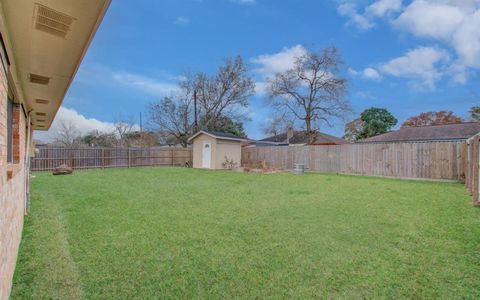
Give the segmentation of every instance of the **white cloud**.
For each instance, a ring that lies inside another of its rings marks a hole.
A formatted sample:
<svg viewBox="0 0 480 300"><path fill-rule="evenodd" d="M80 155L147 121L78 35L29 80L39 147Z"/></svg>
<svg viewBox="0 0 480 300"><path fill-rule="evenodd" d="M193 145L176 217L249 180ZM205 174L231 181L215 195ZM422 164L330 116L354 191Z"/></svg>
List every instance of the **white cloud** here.
<svg viewBox="0 0 480 300"><path fill-rule="evenodd" d="M381 79L381 76L378 71L372 68L365 68L362 73L363 77L367 79L376 80L378 80L377 81Z"/></svg>
<svg viewBox="0 0 480 300"><path fill-rule="evenodd" d="M190 19L188 17L182 16L178 16L180 17L177 17L174 23L178 25L188 25L190 23Z"/></svg>
<svg viewBox="0 0 480 300"><path fill-rule="evenodd" d="M381 74L375 69L369 67L362 70L363 71L358 71L352 68L350 68L348 69L348 73L353 76L360 76L365 79L377 81L380 81L382 78Z"/></svg>
<svg viewBox="0 0 480 300"><path fill-rule="evenodd" d="M167 81L161 81L151 78L140 75L130 73L126 72L119 72L112 75L113 79L122 84L128 86L135 88L142 91L156 96L167 95L177 90L177 84Z"/></svg>
<svg viewBox="0 0 480 300"><path fill-rule="evenodd" d="M474 0L466 1L454 0L415 0L410 4L394 23L397 27L407 31L418 37L422 37L439 40L452 46L458 56L458 60L454 62L459 65L453 68L460 69L464 67L480 68L480 0Z"/></svg>
<svg viewBox="0 0 480 300"><path fill-rule="evenodd" d="M464 13L459 8L455 6L442 3L419 0L411 3L394 23L397 26L407 30L417 36L441 39L449 39L461 23L464 17Z"/></svg>
<svg viewBox="0 0 480 300"><path fill-rule="evenodd" d="M272 54L261 55L250 60L257 67L253 70L259 77L257 82L255 83L256 87L255 90L258 95L265 95L267 91L267 81L278 73L284 72L294 67L294 64L297 59L298 58L306 54L307 50L301 45L297 45L289 48L285 46L280 52Z"/></svg>
<svg viewBox="0 0 480 300"><path fill-rule="evenodd" d="M356 93L355 91L355 96L359 98L364 99L373 100L377 98L372 94L372 93L364 91L357 91Z"/></svg>
<svg viewBox="0 0 480 300"><path fill-rule="evenodd" d="M409 51L403 56L391 60L383 65L381 69L384 73L395 76L410 79L410 83L416 88L420 88L435 89L435 83L444 76L444 71L445 65L450 59L449 55L445 50L429 47L420 47Z"/></svg>
<svg viewBox="0 0 480 300"><path fill-rule="evenodd" d="M456 31L453 37L453 44L463 64L470 67L480 68L480 10L478 10L474 13L464 18L464 21L461 25Z"/></svg>
<svg viewBox="0 0 480 300"><path fill-rule="evenodd" d="M355 76L359 74L360 72L350 67L348 69L348 73L351 75Z"/></svg>
<svg viewBox="0 0 480 300"><path fill-rule="evenodd" d="M258 95L263 95L267 94L267 83L263 81L260 81L255 83L255 93Z"/></svg>
<svg viewBox="0 0 480 300"><path fill-rule="evenodd" d="M237 3L243 5L251 5L256 4L256 0L231 0L231 2Z"/></svg>
<svg viewBox="0 0 480 300"><path fill-rule="evenodd" d="M467 67L463 64L458 62L452 64L449 69L448 72L452 79L452 82L458 84L465 84L468 80L470 73L470 72Z"/></svg>
<svg viewBox="0 0 480 300"><path fill-rule="evenodd" d="M47 131L36 131L33 138L48 142L49 142L54 140L54 136L62 122L70 123L74 125L79 134L83 135L95 130L102 132L109 133L115 130L114 124L109 122L105 122L98 120L94 118L88 118L77 112L76 110L67 108L62 106L59 110L49 130Z"/></svg>
<svg viewBox="0 0 480 300"><path fill-rule="evenodd" d="M117 88L120 86L131 89L135 89L141 92L153 95L154 96L162 96L169 95L177 90L178 82L184 79L184 76L176 75L161 69L153 69L147 70L150 75L148 76L141 74L133 73L122 70L114 70L101 65L88 65L81 67L75 79L76 80L89 85L93 88L98 88L99 85L106 89Z"/></svg>
<svg viewBox="0 0 480 300"><path fill-rule="evenodd" d="M348 23L356 26L361 30L366 30L374 27L375 18L383 18L389 20L393 27L407 32L418 38L443 44L445 49L451 49L453 59L448 61L449 65L442 65L442 70L438 69L440 63L445 64L446 50L440 51L443 58L435 62L430 60L418 61L418 66L410 66L410 72L404 70L400 73L389 69L390 63L406 62L414 59L413 53L409 52L402 58L395 59L386 64L387 71L383 71L392 75L402 77L412 76L423 79L424 85L432 88L435 82L444 75L448 75L454 83L467 83L469 75L473 69L480 69L480 0L413 0L403 7L402 0L378 0L357 9L352 2L342 2L338 9L340 14L349 17ZM427 50L417 52L426 54Z"/></svg>
<svg viewBox="0 0 480 300"><path fill-rule="evenodd" d="M396 12L400 11L402 8L402 0L378 0L365 7L362 12L362 9L358 10L355 2L349 1L344 1L338 6L337 10L339 14L348 18L347 25L351 25L362 31L366 31L373 28L375 25L374 19L389 16Z"/></svg>
<svg viewBox="0 0 480 300"><path fill-rule="evenodd" d="M370 20L365 16L359 13L358 12L354 3L342 3L338 8L337 10L340 15L345 16L349 18L348 25L352 25L363 31L373 28L374 26L373 22Z"/></svg>
<svg viewBox="0 0 480 300"><path fill-rule="evenodd" d="M383 17L392 13L400 11L402 7L402 0L380 0L373 3L365 9L367 15L378 17Z"/></svg>
<svg viewBox="0 0 480 300"><path fill-rule="evenodd" d="M254 64L258 66L255 70L258 73L265 79L269 78L276 74L276 73L280 73L292 68L293 68L296 59L306 54L307 50L301 45L297 45L290 48L284 47L280 52L272 54L261 55L251 60Z"/></svg>

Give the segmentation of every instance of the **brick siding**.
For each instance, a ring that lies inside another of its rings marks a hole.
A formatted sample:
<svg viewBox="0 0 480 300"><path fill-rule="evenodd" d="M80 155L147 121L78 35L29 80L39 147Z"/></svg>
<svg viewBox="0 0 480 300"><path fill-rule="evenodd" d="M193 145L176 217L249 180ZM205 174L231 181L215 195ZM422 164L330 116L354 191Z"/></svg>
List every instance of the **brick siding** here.
<svg viewBox="0 0 480 300"><path fill-rule="evenodd" d="M7 97L8 87L6 74L0 65L0 299L8 299L10 291L22 232L25 206L25 176L24 159L26 142L25 137L26 120L22 109L20 105L15 105L13 122L14 120L13 132L15 141L13 158L15 163L7 166ZM7 175L7 170L14 170L11 179Z"/></svg>

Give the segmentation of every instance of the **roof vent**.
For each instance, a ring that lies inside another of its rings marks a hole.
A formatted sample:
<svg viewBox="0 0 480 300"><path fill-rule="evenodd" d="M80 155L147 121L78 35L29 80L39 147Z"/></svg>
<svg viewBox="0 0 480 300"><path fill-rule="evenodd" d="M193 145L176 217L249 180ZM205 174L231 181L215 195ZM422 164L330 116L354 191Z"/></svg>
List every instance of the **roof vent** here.
<svg viewBox="0 0 480 300"><path fill-rule="evenodd" d="M49 33L62 38L65 38L73 22L74 18L63 13L54 10L40 4L36 4L35 22L34 24L36 29Z"/></svg>
<svg viewBox="0 0 480 300"><path fill-rule="evenodd" d="M36 112L36 116L46 116L46 113L40 112Z"/></svg>
<svg viewBox="0 0 480 300"><path fill-rule="evenodd" d="M40 99L36 99L35 102L39 104L47 104L50 102L48 100Z"/></svg>
<svg viewBox="0 0 480 300"><path fill-rule="evenodd" d="M46 85L50 84L49 83L50 78L48 77L43 76L36 74L31 74L33 73L29 74L29 78L30 82L38 84Z"/></svg>

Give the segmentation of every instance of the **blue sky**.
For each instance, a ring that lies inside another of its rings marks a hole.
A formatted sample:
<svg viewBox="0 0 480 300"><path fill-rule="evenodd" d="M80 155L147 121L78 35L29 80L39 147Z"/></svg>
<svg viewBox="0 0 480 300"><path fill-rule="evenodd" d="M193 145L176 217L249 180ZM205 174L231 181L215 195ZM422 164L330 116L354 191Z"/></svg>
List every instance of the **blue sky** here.
<svg viewBox="0 0 480 300"><path fill-rule="evenodd" d="M278 0L146 0L141 1L113 1L55 120L70 119L84 132L94 129L109 130L116 116L133 114L137 119L141 111L146 119L146 105L169 94L182 74L197 71L213 72L225 57L241 55L249 65L251 74L261 87L263 82L276 71L285 70L305 48L318 49L332 45L339 47L345 63L342 72L348 80L348 97L355 111L350 120L366 108L373 106L387 108L401 121L422 111L451 110L465 118L471 106L480 104L480 90L478 72L480 61L480 1L430 0L403 1L399 0L358 1ZM250 101L251 120L245 124L249 137L258 138L263 136L261 129L272 113L264 103L264 96L260 90ZM343 122L335 122L335 127L321 126L321 130L339 136L343 134Z"/></svg>

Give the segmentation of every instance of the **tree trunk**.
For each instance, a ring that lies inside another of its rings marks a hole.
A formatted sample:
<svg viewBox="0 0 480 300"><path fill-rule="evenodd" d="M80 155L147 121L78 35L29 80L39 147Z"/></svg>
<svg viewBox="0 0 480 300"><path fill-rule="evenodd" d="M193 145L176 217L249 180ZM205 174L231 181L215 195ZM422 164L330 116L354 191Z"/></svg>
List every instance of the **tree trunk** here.
<svg viewBox="0 0 480 300"><path fill-rule="evenodd" d="M306 125L307 143L309 145L313 144L315 136L314 137L314 132L312 131L311 124L311 119L310 117L306 117L305 120Z"/></svg>

